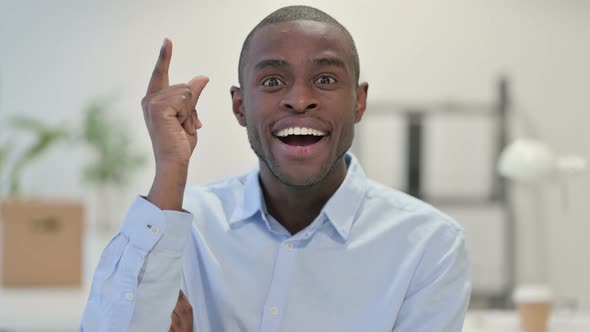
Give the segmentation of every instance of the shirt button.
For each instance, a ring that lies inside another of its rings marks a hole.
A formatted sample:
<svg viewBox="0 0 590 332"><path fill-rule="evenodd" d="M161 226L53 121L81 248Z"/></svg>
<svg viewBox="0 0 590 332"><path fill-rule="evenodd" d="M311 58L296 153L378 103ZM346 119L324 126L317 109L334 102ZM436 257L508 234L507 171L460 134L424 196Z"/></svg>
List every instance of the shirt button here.
<svg viewBox="0 0 590 332"><path fill-rule="evenodd" d="M160 228L156 225L148 225L148 228L152 234L156 235L157 234L160 232Z"/></svg>
<svg viewBox="0 0 590 332"><path fill-rule="evenodd" d="M128 292L125 294L125 298L129 301L132 301L134 297L134 294L132 292Z"/></svg>
<svg viewBox="0 0 590 332"><path fill-rule="evenodd" d="M288 243L287 242L286 247L288 250L293 250L294 246L292 243Z"/></svg>
<svg viewBox="0 0 590 332"><path fill-rule="evenodd" d="M277 316L279 311L277 307L271 307L269 311L270 315L273 316Z"/></svg>

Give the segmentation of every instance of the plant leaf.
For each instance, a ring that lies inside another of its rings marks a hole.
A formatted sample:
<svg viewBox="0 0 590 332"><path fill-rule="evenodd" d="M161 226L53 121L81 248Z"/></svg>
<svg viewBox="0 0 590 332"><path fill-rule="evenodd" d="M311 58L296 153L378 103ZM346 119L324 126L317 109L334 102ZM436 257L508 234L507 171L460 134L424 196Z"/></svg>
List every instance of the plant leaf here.
<svg viewBox="0 0 590 332"><path fill-rule="evenodd" d="M83 122L83 132L81 136L94 151L97 159L92 163L87 165L83 172L83 177L86 182L96 184L112 184L116 186L120 186L126 184L130 179L132 172L144 164L146 160L143 156L132 149L131 141L127 130L118 123L110 119L108 111L111 106L110 101L98 100L90 103L85 109L85 114Z"/></svg>
<svg viewBox="0 0 590 332"><path fill-rule="evenodd" d="M16 195L20 192L20 179L23 169L31 162L38 158L57 142L68 137L68 132L66 129L59 127L54 128L48 127L40 121L36 119L20 116L11 119L11 122L18 128L31 131L36 137L35 142L23 152L15 162L11 173L9 194Z"/></svg>

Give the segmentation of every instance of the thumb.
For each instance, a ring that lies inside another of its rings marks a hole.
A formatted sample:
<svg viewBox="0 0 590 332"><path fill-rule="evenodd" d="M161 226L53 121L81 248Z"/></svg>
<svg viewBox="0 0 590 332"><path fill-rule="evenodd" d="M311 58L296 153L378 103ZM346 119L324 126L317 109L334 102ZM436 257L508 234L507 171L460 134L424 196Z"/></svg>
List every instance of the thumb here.
<svg viewBox="0 0 590 332"><path fill-rule="evenodd" d="M193 105L197 105L196 104L200 95L202 91L209 81L209 77L200 75L195 77L188 82L188 84L187 84L192 91L194 96Z"/></svg>

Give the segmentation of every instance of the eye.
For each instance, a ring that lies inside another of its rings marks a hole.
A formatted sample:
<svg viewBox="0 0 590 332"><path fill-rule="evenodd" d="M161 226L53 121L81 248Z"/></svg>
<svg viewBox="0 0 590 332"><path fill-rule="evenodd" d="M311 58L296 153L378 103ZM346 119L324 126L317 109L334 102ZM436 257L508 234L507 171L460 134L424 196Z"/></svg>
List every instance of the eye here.
<svg viewBox="0 0 590 332"><path fill-rule="evenodd" d="M276 87L280 86L285 85L281 80L275 77L271 77L269 78L265 79L260 83L264 86L269 87Z"/></svg>
<svg viewBox="0 0 590 332"><path fill-rule="evenodd" d="M330 76L322 75L324 76L320 76L315 82L317 84L321 84L325 85L328 84L332 84L336 83L336 79Z"/></svg>

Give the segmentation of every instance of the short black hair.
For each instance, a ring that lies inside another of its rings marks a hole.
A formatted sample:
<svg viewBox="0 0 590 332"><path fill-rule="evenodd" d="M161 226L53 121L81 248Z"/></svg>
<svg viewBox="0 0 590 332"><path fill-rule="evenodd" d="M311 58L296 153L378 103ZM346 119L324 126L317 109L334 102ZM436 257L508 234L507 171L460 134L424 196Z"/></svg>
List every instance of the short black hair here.
<svg viewBox="0 0 590 332"><path fill-rule="evenodd" d="M320 10L309 6L297 5L295 6L289 6L278 9L267 16L255 26L245 39L240 54L238 69L238 77L240 85L243 85L243 68L245 64L245 57L251 40L256 31L268 25L276 23L303 20L312 21L329 24L338 28L343 32L350 43L353 60L353 68L356 82L358 83L360 72L360 67L358 54L355 43L351 35L346 28L330 15Z"/></svg>

